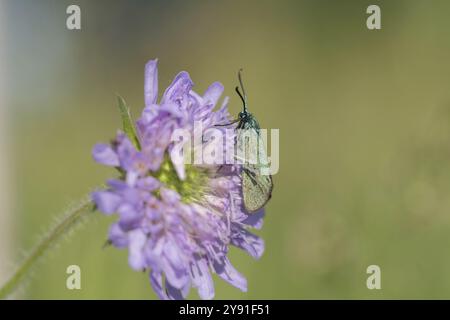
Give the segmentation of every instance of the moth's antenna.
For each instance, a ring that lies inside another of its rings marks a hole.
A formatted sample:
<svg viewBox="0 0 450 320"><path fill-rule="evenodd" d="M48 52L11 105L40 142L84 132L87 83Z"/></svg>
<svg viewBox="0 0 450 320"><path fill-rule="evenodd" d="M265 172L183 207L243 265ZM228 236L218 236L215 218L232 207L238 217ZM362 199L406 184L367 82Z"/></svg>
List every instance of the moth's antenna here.
<svg viewBox="0 0 450 320"><path fill-rule="evenodd" d="M243 103L244 111L245 113L246 111L246 102L243 96L240 91L238 85L237 87L236 85L235 90L241 99Z"/></svg>
<svg viewBox="0 0 450 320"><path fill-rule="evenodd" d="M242 95L240 91L239 92L239 87L237 87L235 88L243 103L244 113L247 113L247 97L243 83L241 73L243 71L242 67L238 72L238 77L241 89L242 91Z"/></svg>

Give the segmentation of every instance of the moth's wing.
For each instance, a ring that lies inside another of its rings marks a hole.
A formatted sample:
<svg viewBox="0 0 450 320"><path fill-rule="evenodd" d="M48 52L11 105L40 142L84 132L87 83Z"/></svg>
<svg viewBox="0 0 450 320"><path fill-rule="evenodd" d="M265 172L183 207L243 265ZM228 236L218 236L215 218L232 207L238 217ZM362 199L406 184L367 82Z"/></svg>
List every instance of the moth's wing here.
<svg viewBox="0 0 450 320"><path fill-rule="evenodd" d="M243 164L257 164L257 154L258 149L259 129L252 127L249 122L242 122L238 124L237 145L237 159Z"/></svg>
<svg viewBox="0 0 450 320"><path fill-rule="evenodd" d="M259 126L252 123L244 123L238 135L238 156L243 163L242 184L242 190L245 209L249 212L254 212L260 209L268 202L271 197L273 186L272 178L269 174L267 156L264 142L260 135Z"/></svg>
<svg viewBox="0 0 450 320"><path fill-rule="evenodd" d="M270 199L272 194L273 187L273 183L271 175L261 175L259 172L259 168L252 165L247 165L249 166L244 166L242 176L242 189L244 204L245 209L250 213L254 212L265 206Z"/></svg>

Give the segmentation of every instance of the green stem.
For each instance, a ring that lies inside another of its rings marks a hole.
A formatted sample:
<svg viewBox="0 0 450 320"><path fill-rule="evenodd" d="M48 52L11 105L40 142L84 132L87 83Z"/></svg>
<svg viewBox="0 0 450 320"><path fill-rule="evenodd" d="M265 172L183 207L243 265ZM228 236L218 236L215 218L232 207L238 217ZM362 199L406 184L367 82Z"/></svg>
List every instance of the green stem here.
<svg viewBox="0 0 450 320"><path fill-rule="evenodd" d="M27 256L12 276L0 289L0 299L5 299L15 290L25 277L30 270L49 249L65 234L72 229L95 209L94 205L90 199L84 199L75 207L68 211L64 217L45 235L37 245Z"/></svg>

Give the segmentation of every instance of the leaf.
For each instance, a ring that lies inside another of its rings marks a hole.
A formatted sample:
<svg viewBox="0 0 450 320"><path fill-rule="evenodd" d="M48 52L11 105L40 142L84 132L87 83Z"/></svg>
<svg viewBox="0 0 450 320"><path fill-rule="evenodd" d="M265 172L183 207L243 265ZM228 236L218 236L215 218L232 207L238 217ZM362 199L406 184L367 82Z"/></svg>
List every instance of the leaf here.
<svg viewBox="0 0 450 320"><path fill-rule="evenodd" d="M123 130L124 132L128 137L137 149L140 150L140 145L139 140L138 140L134 123L131 117L130 111L125 101L121 96L117 96L118 100L118 105L120 113L122 120Z"/></svg>

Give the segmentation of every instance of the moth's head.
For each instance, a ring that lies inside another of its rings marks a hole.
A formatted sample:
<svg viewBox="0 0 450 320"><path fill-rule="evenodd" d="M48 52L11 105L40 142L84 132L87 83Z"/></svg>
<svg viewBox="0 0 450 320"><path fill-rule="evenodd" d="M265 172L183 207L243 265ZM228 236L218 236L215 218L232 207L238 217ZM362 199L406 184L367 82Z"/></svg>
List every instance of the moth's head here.
<svg viewBox="0 0 450 320"><path fill-rule="evenodd" d="M251 114L249 112L245 111L241 111L240 113L239 111L239 119L241 120L245 120L251 117Z"/></svg>

